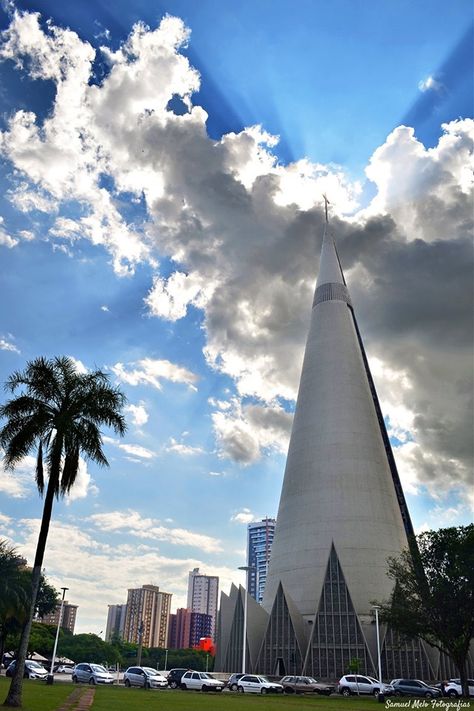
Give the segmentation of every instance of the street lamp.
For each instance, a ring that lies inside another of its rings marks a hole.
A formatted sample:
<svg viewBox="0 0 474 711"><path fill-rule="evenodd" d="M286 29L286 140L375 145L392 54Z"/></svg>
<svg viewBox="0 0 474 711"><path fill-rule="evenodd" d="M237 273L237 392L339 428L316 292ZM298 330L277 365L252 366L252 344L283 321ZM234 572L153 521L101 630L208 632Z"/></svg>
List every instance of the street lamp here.
<svg viewBox="0 0 474 711"><path fill-rule="evenodd" d="M242 673L245 674L246 660L246 647L247 625L248 601L248 596L247 585L245 588L244 609L243 632L243 640L242 663ZM237 569L247 572L254 570L256 570L255 566L238 566L240 567Z"/></svg>
<svg viewBox="0 0 474 711"><path fill-rule="evenodd" d="M381 660L380 640L379 627L379 618L378 613L381 606L375 605L371 607L375 611L376 633L377 646L378 666L378 671L379 681L382 686Z"/></svg>
<svg viewBox="0 0 474 711"><path fill-rule="evenodd" d="M47 679L47 684L53 684L54 678L53 672L56 654L58 644L59 634L62 618L65 596L65 594L68 589L67 587L62 587L62 596L59 614L57 627L55 641L52 658L50 672Z"/></svg>
<svg viewBox="0 0 474 711"><path fill-rule="evenodd" d="M143 620L141 620L138 629L138 641L139 643L137 657L137 666L141 666L142 651L143 639L144 625Z"/></svg>
<svg viewBox="0 0 474 711"><path fill-rule="evenodd" d="M165 662L164 671L168 670L167 669L168 650L169 649L165 649Z"/></svg>

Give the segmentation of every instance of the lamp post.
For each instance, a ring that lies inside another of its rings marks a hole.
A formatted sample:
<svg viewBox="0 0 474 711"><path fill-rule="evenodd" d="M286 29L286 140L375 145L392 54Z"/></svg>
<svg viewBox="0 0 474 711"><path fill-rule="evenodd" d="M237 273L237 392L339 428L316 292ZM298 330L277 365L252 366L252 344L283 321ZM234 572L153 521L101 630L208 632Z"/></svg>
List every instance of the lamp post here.
<svg viewBox="0 0 474 711"><path fill-rule="evenodd" d="M59 634L62 618L65 597L66 591L69 589L66 587L62 587L62 596L59 614L54 646L51 664L50 670L50 674L48 675L47 682L49 684L53 684L54 680L54 674L53 672L56 654L58 644Z"/></svg>
<svg viewBox="0 0 474 711"><path fill-rule="evenodd" d="M378 613L381 606L375 605L371 608L375 611L376 633L377 646L378 666L378 671L379 681L382 686L381 660L380 640L379 627L379 618Z"/></svg>
<svg viewBox="0 0 474 711"><path fill-rule="evenodd" d="M143 639L144 625L143 620L141 620L138 629L138 641L139 643L137 655L137 666L141 666L142 651Z"/></svg>
<svg viewBox="0 0 474 711"><path fill-rule="evenodd" d="M168 670L167 669L168 650L169 649L165 649L165 662L164 671Z"/></svg>
<svg viewBox="0 0 474 711"><path fill-rule="evenodd" d="M247 626L248 600L248 596L247 585L245 588L244 609L243 632L243 640L242 663L242 673L245 674L246 672L245 668L246 666L246 648ZM238 566L240 567L237 569L247 572L254 570L256 570L255 566Z"/></svg>

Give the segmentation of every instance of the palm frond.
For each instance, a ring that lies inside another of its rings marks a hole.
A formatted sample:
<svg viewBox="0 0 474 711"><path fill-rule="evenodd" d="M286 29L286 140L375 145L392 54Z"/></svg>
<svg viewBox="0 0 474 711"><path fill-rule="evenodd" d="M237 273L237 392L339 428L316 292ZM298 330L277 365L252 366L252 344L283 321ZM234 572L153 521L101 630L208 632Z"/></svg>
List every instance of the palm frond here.
<svg viewBox="0 0 474 711"><path fill-rule="evenodd" d="M35 476L37 487L40 494L42 495L44 491L44 482L43 459L43 452L42 443L40 439L38 451L36 467Z"/></svg>

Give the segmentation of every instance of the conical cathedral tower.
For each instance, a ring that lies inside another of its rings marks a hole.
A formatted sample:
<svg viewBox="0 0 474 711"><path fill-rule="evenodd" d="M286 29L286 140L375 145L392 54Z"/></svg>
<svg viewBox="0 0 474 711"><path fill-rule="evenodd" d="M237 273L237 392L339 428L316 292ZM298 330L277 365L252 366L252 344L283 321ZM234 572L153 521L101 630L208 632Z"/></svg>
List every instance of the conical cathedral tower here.
<svg viewBox="0 0 474 711"><path fill-rule="evenodd" d="M313 302L310 328L307 341L263 603L268 618L259 649L252 652L257 660L252 671L269 674L310 674L320 678L336 679L346 672L351 659L360 659L360 672L374 675L377 668L376 634L372 603L389 597L393 586L386 574L388 557L395 555L408 546L413 530L351 301L334 242L329 230L327 212L317 284ZM423 678L432 677L428 656L419 642L408 645L389 631L382 629L383 675L390 678L407 675ZM220 648L216 668L226 668L229 649ZM221 615L220 628L224 630L228 622ZM249 627L253 621L249 609Z"/></svg>

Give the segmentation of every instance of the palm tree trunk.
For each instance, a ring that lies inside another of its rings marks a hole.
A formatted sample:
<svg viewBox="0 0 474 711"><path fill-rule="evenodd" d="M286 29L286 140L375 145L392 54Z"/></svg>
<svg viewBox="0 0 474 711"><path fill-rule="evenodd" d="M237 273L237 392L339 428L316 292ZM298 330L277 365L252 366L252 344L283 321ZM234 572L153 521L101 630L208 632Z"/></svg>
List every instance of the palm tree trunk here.
<svg viewBox="0 0 474 711"><path fill-rule="evenodd" d="M25 661L27 655L29 639L36 608L36 601L41 578L41 571L52 512L55 489L57 489L55 482L58 478L50 474L43 510L40 532L37 545L33 570L32 573L32 583L31 600L28 619L22 630L15 671L12 680L7 696L3 705L7 707L12 707L17 708L22 706L22 690Z"/></svg>

